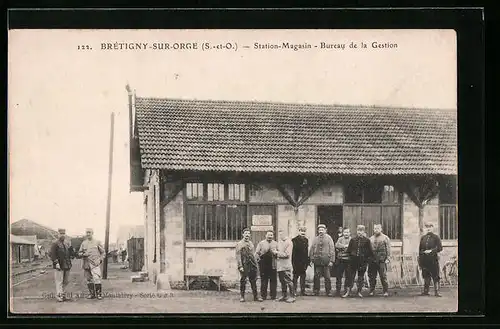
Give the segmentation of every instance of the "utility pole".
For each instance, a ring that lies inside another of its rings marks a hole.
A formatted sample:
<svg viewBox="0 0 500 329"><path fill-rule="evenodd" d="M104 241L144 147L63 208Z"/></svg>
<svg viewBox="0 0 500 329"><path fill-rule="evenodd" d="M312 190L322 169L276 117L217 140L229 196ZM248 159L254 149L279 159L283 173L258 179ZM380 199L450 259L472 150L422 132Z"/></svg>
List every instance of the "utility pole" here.
<svg viewBox="0 0 500 329"><path fill-rule="evenodd" d="M106 213L106 220L105 243L105 255L103 267L103 279L107 279L108 262L109 242L110 217L111 209L111 203L112 181L113 158L114 124L114 112L112 112L111 115L110 143L109 156L108 186L107 206Z"/></svg>

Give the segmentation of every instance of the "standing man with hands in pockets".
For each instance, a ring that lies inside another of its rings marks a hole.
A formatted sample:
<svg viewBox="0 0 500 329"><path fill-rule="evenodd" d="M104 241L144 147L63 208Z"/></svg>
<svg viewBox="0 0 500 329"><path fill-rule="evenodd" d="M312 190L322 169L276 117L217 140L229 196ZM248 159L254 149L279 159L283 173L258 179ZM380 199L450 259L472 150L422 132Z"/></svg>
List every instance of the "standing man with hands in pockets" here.
<svg viewBox="0 0 500 329"><path fill-rule="evenodd" d="M254 301L263 301L261 297L258 296L256 281L258 268L258 264L254 252L254 246L250 238L251 233L249 228L245 228L243 231L243 239L239 241L236 247L236 257L239 273L240 271L240 302L245 302L245 294L247 277L250 282L251 287L254 299Z"/></svg>
<svg viewBox="0 0 500 329"><path fill-rule="evenodd" d="M370 238L374 256L368 267L368 272L370 291L369 295L373 297L375 293L376 279L378 273L383 289L383 296L388 298L387 266L389 262L389 258L391 253L390 240L388 236L382 233L382 224L374 224L374 234Z"/></svg>

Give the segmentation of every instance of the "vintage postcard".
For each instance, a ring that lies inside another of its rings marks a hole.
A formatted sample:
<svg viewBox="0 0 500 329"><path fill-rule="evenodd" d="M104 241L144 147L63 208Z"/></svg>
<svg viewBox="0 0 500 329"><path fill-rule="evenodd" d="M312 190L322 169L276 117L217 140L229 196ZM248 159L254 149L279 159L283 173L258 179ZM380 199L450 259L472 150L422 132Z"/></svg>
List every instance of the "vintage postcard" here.
<svg viewBox="0 0 500 329"><path fill-rule="evenodd" d="M457 120L457 42L454 30L9 30L8 38L8 130L10 217L10 310L13 314L128 313L335 313L456 312L458 308Z"/></svg>

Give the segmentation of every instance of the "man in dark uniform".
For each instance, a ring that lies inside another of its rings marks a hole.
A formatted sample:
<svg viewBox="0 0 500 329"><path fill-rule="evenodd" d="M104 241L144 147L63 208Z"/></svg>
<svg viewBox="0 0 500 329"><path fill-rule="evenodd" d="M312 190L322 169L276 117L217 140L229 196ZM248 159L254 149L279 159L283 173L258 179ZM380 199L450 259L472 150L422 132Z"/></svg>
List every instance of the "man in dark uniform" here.
<svg viewBox="0 0 500 329"><path fill-rule="evenodd" d="M241 276L240 281L240 293L241 295L240 302L245 302L245 293L247 277L249 279L253 295L255 301L262 301L262 298L258 296L256 281L258 268L257 260L256 260L254 252L254 246L250 239L250 229L246 228L243 231L243 239L239 241L236 247L236 258L238 266L239 271Z"/></svg>
<svg viewBox="0 0 500 329"><path fill-rule="evenodd" d="M304 235L306 235L306 227L300 227L299 230L299 235L298 235L292 239L293 246L292 255L293 277L293 283L294 291L297 291L297 284L300 277L300 284L301 296L306 296L305 289L306 271L309 264L310 263L308 255L309 245L308 238Z"/></svg>
<svg viewBox="0 0 500 329"><path fill-rule="evenodd" d="M435 297L441 297L439 290L440 288L439 283L440 279L439 272L440 274L438 253L442 251L442 245L440 237L432 232L433 228L433 223L425 223L425 230L426 234L421 238L419 248L419 259L418 257L419 265L422 270L422 275L424 279L424 290L421 295L429 295L429 290L431 277L434 283Z"/></svg>
<svg viewBox="0 0 500 329"><path fill-rule="evenodd" d="M346 292L342 297L347 298L350 294L353 286L356 273L358 277L357 284L357 294L360 298L364 297L361 293L364 283L364 278L367 268L368 262L374 258L374 252L370 240L366 237L364 225L357 225L357 235L351 239L347 248L347 253L350 259L348 272L350 273L347 285L348 288Z"/></svg>
<svg viewBox="0 0 500 329"><path fill-rule="evenodd" d="M275 255L274 255L277 250L278 243L273 239L274 235L273 231L268 231L266 234L266 239L262 240L257 246L255 255L259 266L260 275L261 283L261 297L263 300L267 299L267 291L268 285L270 282L270 296L272 300L275 300L277 296L277 259Z"/></svg>
<svg viewBox="0 0 500 329"><path fill-rule="evenodd" d="M66 301L71 299L67 296L66 289L69 282L69 276L72 265L71 259L75 257L75 253L73 249L70 245L66 240L66 233L65 229L58 229L59 237L58 235L58 240L54 242L51 246L50 253L50 257L52 261L55 272L56 296L57 301L60 302Z"/></svg>

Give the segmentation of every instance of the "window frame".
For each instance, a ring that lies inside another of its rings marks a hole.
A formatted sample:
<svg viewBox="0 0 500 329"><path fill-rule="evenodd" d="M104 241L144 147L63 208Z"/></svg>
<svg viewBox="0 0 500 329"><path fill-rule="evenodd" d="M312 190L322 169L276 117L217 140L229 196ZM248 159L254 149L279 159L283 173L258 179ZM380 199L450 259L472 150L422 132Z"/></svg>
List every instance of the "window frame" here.
<svg viewBox="0 0 500 329"><path fill-rule="evenodd" d="M212 181L190 181L185 183L184 190L184 200L187 206L194 205L203 206L204 212L204 239L192 239L189 235L186 229L184 233L186 237L186 242L194 243L199 242L205 243L206 242L235 242L240 239L234 240L227 239L231 235L228 230L229 226L229 207L241 207L245 217L245 223L241 226L246 227L248 224L249 200L249 185L243 182L231 181L230 182L224 181L210 180ZM218 239L216 240L208 239L207 230L209 208L216 205L224 206L225 210L225 239L222 240ZM203 184L203 198L198 200L192 199L188 199L186 193L186 186L191 183L196 183ZM209 184L220 184L224 186L224 200L208 200L208 188ZM229 200L229 186L235 184L245 187L244 188L244 200ZM185 222L189 221L186 213Z"/></svg>

